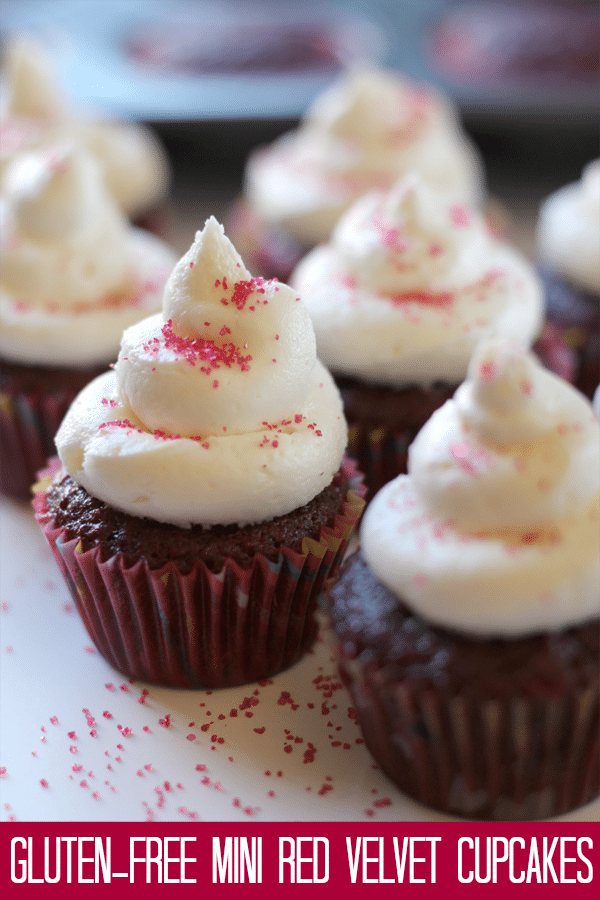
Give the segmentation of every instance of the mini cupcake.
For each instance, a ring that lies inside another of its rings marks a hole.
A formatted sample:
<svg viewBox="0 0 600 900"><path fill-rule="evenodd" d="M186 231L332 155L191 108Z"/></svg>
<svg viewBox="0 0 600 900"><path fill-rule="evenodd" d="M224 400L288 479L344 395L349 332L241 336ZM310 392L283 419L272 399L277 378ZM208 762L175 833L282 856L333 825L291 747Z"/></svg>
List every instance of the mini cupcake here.
<svg viewBox="0 0 600 900"><path fill-rule="evenodd" d="M340 397L332 379L316 358L314 332L306 309L289 286L251 276L216 220L211 217L174 270L165 290L163 311L126 330L116 368L95 380L78 396L59 429L56 442L62 466L49 486L40 488L34 501L36 514L70 588L88 632L103 656L126 675L175 687L219 687L268 678L297 661L312 644L316 631L315 610L327 582L334 576L363 505L355 467L344 459L347 431Z"/></svg>
<svg viewBox="0 0 600 900"><path fill-rule="evenodd" d="M13 497L28 498L38 470L55 451L53 437L70 403L85 384L116 360L123 329L161 307L162 291L176 259L170 249L155 236L130 226L108 193L94 161L72 145L59 145L17 157L5 173L1 201L0 249L2 257L0 273L0 490Z"/></svg>
<svg viewBox="0 0 600 900"><path fill-rule="evenodd" d="M77 110L61 92L49 62L41 48L27 39L14 39L5 49L6 64L3 76L5 98L0 135L0 184L4 183L4 172L17 154L47 147L66 140L78 144L97 160L112 197L127 217L147 227L159 221L159 205L167 195L170 179L169 166L166 155L152 131L141 125L114 121Z"/></svg>
<svg viewBox="0 0 600 900"><path fill-rule="evenodd" d="M565 341L575 352L577 360L576 386L591 399L600 379L600 159L586 165L579 181L568 185L549 196L541 206L537 225L536 240L541 267L541 276L546 290L548 319L561 333Z"/></svg>
<svg viewBox="0 0 600 900"><path fill-rule="evenodd" d="M230 227L251 255L258 270L285 279L306 250L328 240L338 219L356 199L372 189L388 189L401 175L416 170L427 185L454 201L477 205L485 198L483 167L475 148L460 127L457 112L449 99L432 89L412 82L395 72L366 67L351 69L314 100L296 129L286 133L270 145L256 149L247 162L243 199L234 210Z"/></svg>
<svg viewBox="0 0 600 900"><path fill-rule="evenodd" d="M386 485L367 508L361 525L360 550L348 560L331 594L331 611L339 645L341 674L349 690L368 747L381 767L400 789L422 803L446 813L477 819L518 820L557 816L592 800L599 793L600 557L600 425L587 399L520 349L502 342L485 342L472 360L468 378L453 398L434 414L411 446L408 472Z"/></svg>
<svg viewBox="0 0 600 900"><path fill-rule="evenodd" d="M470 208L435 195L413 175L400 180L388 193L372 192L356 202L336 226L330 243L313 249L294 270L291 281L308 307L316 331L318 356L333 373L343 396L350 431L349 452L358 460L372 494L395 475L406 471L407 447L433 411L449 398L466 375L468 362L478 341L495 334L530 346L542 328L543 306L541 286L532 267L516 250L492 237L482 217Z"/></svg>

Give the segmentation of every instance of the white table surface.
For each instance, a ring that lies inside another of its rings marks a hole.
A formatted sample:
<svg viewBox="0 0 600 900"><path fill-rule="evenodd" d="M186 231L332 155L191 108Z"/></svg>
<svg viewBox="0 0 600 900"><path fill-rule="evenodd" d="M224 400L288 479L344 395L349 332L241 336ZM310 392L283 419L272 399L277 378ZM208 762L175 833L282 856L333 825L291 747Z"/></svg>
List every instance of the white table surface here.
<svg viewBox="0 0 600 900"><path fill-rule="evenodd" d="M379 771L362 742L347 693L339 681L327 629L323 627L317 646L302 662L269 682L218 691L163 689L128 679L110 666L94 648L80 620L62 577L28 505L0 500L0 820L7 821L441 821L445 819L405 798ZM565 817L571 820L599 820L600 800Z"/></svg>

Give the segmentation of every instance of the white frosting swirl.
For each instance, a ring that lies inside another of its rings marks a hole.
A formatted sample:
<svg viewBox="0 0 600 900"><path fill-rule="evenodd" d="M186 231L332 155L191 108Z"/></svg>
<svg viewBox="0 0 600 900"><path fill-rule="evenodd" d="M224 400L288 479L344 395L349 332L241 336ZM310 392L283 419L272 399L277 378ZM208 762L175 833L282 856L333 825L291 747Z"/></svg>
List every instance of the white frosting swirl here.
<svg viewBox="0 0 600 900"><path fill-rule="evenodd" d="M304 305L287 285L252 277L215 219L210 218L190 249L176 266L166 288L162 315L153 316L125 331L116 370L94 381L80 394L60 427L55 443L65 468L89 493L126 512L181 526L263 522L304 505L328 485L339 468L348 435L340 397L330 375L316 359L314 333Z"/></svg>
<svg viewBox="0 0 600 900"><path fill-rule="evenodd" d="M6 47L6 102L3 110L0 140L0 176L3 185L6 170L18 154L50 147L58 142L74 141L96 159L110 193L121 209L129 216L138 215L167 194L169 183L169 166L164 152L150 130L139 125L120 123L80 114L62 96L47 58L40 47L27 39L15 39Z"/></svg>
<svg viewBox="0 0 600 900"><path fill-rule="evenodd" d="M600 425L587 399L516 346L500 341L482 343L470 364L468 378L446 404L434 413L410 447L408 473L387 484L368 506L361 528L362 552L375 575L422 617L440 626L476 635L512 637L572 626L599 614L600 600Z"/></svg>
<svg viewBox="0 0 600 900"><path fill-rule="evenodd" d="M318 355L332 371L370 382L396 387L412 384L428 385L436 381L460 382L465 376L470 358L478 341L495 334L530 346L541 328L544 311L542 288L530 264L513 249L492 237L481 215L463 205L452 203L429 191L414 174L399 181L388 193L373 192L358 200L337 224L330 243L308 252L289 279L306 304L316 330Z"/></svg>
<svg viewBox="0 0 600 900"><path fill-rule="evenodd" d="M0 204L0 246L2 261L0 276L0 354L11 361L55 365L85 365L112 361L118 351L122 330L149 312L160 308L162 290L175 258L160 240L131 228L107 192L94 161L69 143L16 157L6 174L5 191Z"/></svg>
<svg viewBox="0 0 600 900"><path fill-rule="evenodd" d="M483 168L476 151L460 128L456 112L450 101L430 88L414 84L394 72L367 68L350 70L318 97L306 113L298 129L285 134L269 146L261 148L250 156L246 170L245 191L250 208L266 223L282 225L299 240L309 246L327 240L340 216L356 198L373 189L387 189L403 174L415 170L429 186L452 199L476 205L483 200Z"/></svg>
<svg viewBox="0 0 600 900"><path fill-rule="evenodd" d="M580 181L565 186L549 196L541 206L537 226L536 239L539 256L550 269L582 288L600 296L600 158L588 164L584 169Z"/></svg>

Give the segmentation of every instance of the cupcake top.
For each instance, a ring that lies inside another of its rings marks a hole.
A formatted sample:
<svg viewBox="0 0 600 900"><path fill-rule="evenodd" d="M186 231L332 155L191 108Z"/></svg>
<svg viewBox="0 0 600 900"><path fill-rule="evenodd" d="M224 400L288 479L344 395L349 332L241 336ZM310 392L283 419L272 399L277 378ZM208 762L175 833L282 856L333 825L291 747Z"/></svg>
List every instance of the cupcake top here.
<svg viewBox="0 0 600 900"><path fill-rule="evenodd" d="M306 308L288 285L251 276L218 222L211 217L172 273L165 290L163 311L126 330L116 368L90 384L75 401L55 437L59 455L68 473L92 495L125 512L179 525L252 524L285 514L307 503L329 484L339 468L348 438L341 400L331 377L316 357L314 332Z"/></svg>
<svg viewBox="0 0 600 900"><path fill-rule="evenodd" d="M337 224L329 244L319 246L307 254L292 274L291 282L306 303L315 328L319 358L335 372L375 384L397 387L413 384L430 385L436 381L462 382L475 346L482 339L495 334L530 346L541 328L544 312L542 288L531 266L517 251L493 237L482 217L467 206L447 200L429 190L414 173L398 181L389 192L371 192L357 201Z"/></svg>
<svg viewBox="0 0 600 900"><path fill-rule="evenodd" d="M269 146L260 148L250 156L246 169L245 192L250 207L267 223L282 225L301 242L309 246L327 240L339 216L358 197L375 188L387 189L405 172L417 171L425 182L451 199L476 205L483 199L483 168L476 151L460 128L456 112L450 101L433 90L413 83L396 73L372 68L357 68L349 71L316 99L304 116L298 129L286 133Z"/></svg>
<svg viewBox="0 0 600 900"><path fill-rule="evenodd" d="M95 161L70 142L17 156L5 173L4 191L0 199L0 355L16 363L83 366L115 360L124 328L160 307L163 287L176 259L169 248L156 237L130 226L107 191Z"/></svg>
<svg viewBox="0 0 600 900"><path fill-rule="evenodd" d="M4 99L0 137L0 185L4 183L4 172L15 155L68 140L78 143L97 160L110 192L121 209L129 216L139 215L166 195L169 183L169 168L164 152L151 132L142 126L115 122L82 114L75 110L61 93L47 59L40 47L25 39L16 39L6 47L6 65L3 75Z"/></svg>
<svg viewBox="0 0 600 900"><path fill-rule="evenodd" d="M376 576L415 612L434 624L477 636L512 637L555 630L581 623L598 615L600 575L600 425L588 400L518 347L502 340L482 343L470 363L468 376L453 398L436 411L409 448L408 472L386 485L368 506L361 528L362 553Z"/></svg>
<svg viewBox="0 0 600 900"><path fill-rule="evenodd" d="M547 267L570 282L600 297L600 158L588 164L583 170L580 180L565 186L548 197L541 206L537 225L536 242L540 258Z"/></svg>

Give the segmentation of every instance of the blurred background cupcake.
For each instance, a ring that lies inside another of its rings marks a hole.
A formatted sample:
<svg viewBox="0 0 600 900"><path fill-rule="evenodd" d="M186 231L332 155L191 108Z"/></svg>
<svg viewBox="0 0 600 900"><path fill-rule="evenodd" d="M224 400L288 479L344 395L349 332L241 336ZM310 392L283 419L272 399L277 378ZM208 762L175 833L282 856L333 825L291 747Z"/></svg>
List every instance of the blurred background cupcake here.
<svg viewBox="0 0 600 900"><path fill-rule="evenodd" d="M237 203L230 228L251 255L256 269L269 275L286 278L299 258L310 248L328 240L337 221L353 201L372 189L388 189L401 175L414 170L428 186L452 200L479 207L485 199L484 166L475 146L461 127L457 110L449 98L432 86L419 84L394 71L366 66L350 68L316 98L303 115L298 127L280 136L276 141L253 151L246 164L243 199Z"/></svg>
<svg viewBox="0 0 600 900"><path fill-rule="evenodd" d="M138 224L160 231L161 205L169 192L170 168L166 153L154 133L141 124L119 121L79 107L63 93L49 60L41 46L31 39L19 36L7 42L3 49L2 96L0 143L0 187L2 191L6 172L10 163L18 154L48 147L67 140L84 148L97 162L109 192L124 214Z"/></svg>
<svg viewBox="0 0 600 900"><path fill-rule="evenodd" d="M130 225L109 194L96 161L78 147L67 142L16 155L4 172L1 206L0 245L2 263L0 274L0 486L3 493L25 499L38 470L55 451L53 437L71 401L89 380L116 360L123 329L161 306L162 291L176 257L160 238Z"/></svg>
<svg viewBox="0 0 600 900"><path fill-rule="evenodd" d="M296 268L290 280L306 304L315 326L319 356L334 374L341 391L350 430L349 452L358 460L372 494L395 475L405 471L408 446L432 412L451 396L465 376L469 360L478 342L491 335L507 337L530 347L543 329L544 307L542 288L533 268L517 250L492 236L481 214L469 207L430 191L417 176L407 176L387 192L372 192L356 202L336 225L330 242L311 251Z"/></svg>
<svg viewBox="0 0 600 900"><path fill-rule="evenodd" d="M336 574L364 504L356 467L344 457L347 432L340 396L331 377L316 357L314 334L307 311L288 285L251 276L217 221L211 217L174 269L165 290L163 311L125 330L117 365L81 391L61 424L56 440L62 466L50 484L39 484L34 501L35 511L92 640L108 661L128 676L173 687L223 687L270 678L299 660L314 642L317 631L316 609L327 584Z"/></svg>
<svg viewBox="0 0 600 900"><path fill-rule="evenodd" d="M341 675L349 690L367 746L382 769L403 792L437 810L474 819L520 820L558 816L591 800L599 793L600 565L600 425L588 400L521 349L501 341L481 345L470 365L468 377L451 400L433 414L410 448L408 473L388 483L368 505L360 529L360 550L346 562L341 578L331 591L331 611L339 647Z"/></svg>
<svg viewBox="0 0 600 900"><path fill-rule="evenodd" d="M590 399L600 381L600 158L585 166L579 180L564 186L546 198L541 205L536 230L536 243L541 275L546 292L548 320L560 331L564 340L575 352L576 362L575 383Z"/></svg>

